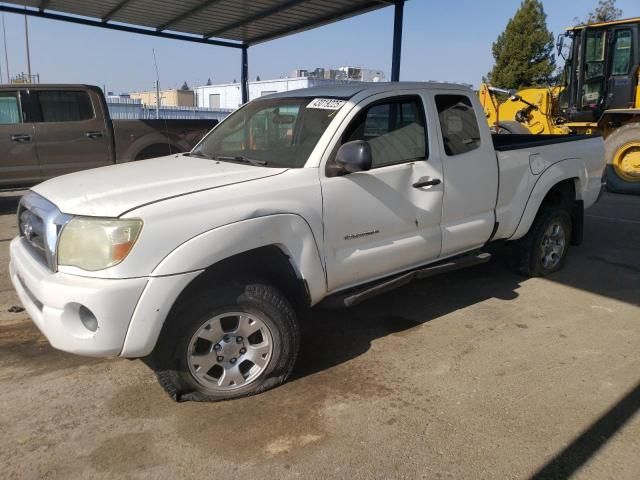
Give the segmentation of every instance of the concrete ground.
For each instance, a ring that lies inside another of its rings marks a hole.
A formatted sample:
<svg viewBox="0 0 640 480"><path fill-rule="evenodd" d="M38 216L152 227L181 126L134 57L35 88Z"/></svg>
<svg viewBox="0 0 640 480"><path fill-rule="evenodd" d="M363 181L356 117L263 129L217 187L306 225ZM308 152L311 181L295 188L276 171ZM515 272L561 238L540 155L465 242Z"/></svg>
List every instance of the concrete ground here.
<svg viewBox="0 0 640 480"><path fill-rule="evenodd" d="M547 279L527 279L512 272L499 256L489 264L415 283L350 310L315 312L294 377L287 385L256 397L218 404L174 403L157 385L151 372L140 361L87 359L53 350L24 313L8 313L18 302L8 279L8 245L15 232L16 197L0 197L0 461L2 478L305 478L384 479L417 478L523 478L640 479L640 266L640 198L608 194L587 214L584 246L571 249L565 270Z"/></svg>

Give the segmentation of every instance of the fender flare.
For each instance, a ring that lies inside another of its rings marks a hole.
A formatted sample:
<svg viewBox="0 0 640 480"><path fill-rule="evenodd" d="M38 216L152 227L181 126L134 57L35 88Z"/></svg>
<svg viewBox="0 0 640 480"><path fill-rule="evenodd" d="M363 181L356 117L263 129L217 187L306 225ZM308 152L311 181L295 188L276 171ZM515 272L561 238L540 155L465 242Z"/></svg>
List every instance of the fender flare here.
<svg viewBox="0 0 640 480"><path fill-rule="evenodd" d="M304 218L296 214L273 214L245 220L218 227L203 233L183 243L166 256L154 269L151 276L155 277L202 270L230 257L262 247L275 246L279 248L289 257L291 264L299 278L306 282L312 304L319 302L326 294L326 276L319 248L310 226Z"/></svg>
<svg viewBox="0 0 640 480"><path fill-rule="evenodd" d="M568 158L555 163L546 169L538 178L527 200L524 211L521 217L518 225L509 240L516 240L524 236L529 231L542 204L546 196L553 187L562 181L571 180L575 180L576 200L583 200L587 195L589 183L589 175L587 167L582 159L576 158Z"/></svg>

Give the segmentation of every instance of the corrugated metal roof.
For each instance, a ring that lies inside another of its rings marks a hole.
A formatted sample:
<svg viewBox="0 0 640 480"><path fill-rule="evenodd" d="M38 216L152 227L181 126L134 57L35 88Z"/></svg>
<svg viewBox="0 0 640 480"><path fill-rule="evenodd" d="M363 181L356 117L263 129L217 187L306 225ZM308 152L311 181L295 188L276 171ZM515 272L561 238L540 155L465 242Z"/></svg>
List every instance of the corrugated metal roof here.
<svg viewBox="0 0 640 480"><path fill-rule="evenodd" d="M172 0L23 0L3 3L22 7L27 6L41 11L78 16L107 23L121 23L134 26L193 35L207 39L212 38L229 40L251 45L313 28L394 4L395 0L183 0L179 2Z"/></svg>

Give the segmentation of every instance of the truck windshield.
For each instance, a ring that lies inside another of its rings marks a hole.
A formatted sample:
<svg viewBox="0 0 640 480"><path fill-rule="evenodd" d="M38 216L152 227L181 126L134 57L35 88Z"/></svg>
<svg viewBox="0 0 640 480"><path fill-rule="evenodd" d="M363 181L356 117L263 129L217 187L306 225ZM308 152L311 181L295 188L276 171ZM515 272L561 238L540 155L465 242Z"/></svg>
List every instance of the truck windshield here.
<svg viewBox="0 0 640 480"><path fill-rule="evenodd" d="M198 156L225 161L241 161L251 164L290 168L300 168L304 166L320 138L340 109L346 103L346 99L306 98L281 98L270 100L262 100L251 102L228 117L217 127L191 152L191 156Z"/></svg>

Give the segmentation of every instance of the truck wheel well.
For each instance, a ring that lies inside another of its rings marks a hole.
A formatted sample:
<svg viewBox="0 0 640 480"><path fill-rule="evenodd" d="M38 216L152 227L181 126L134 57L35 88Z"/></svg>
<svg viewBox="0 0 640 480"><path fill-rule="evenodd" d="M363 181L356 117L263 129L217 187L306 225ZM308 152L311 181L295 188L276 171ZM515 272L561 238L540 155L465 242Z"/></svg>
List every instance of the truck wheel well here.
<svg viewBox="0 0 640 480"><path fill-rule="evenodd" d="M142 160L170 155L174 153L179 153L183 151L180 147L172 144L154 144L146 147L139 152L135 155L134 160Z"/></svg>
<svg viewBox="0 0 640 480"><path fill-rule="evenodd" d="M568 205L566 206L572 205L576 198L575 179L568 179L558 183L552 187L546 195L542 203L544 205Z"/></svg>
<svg viewBox="0 0 640 480"><path fill-rule="evenodd" d="M540 207L540 212L546 206L565 207L569 213L572 221L571 242L574 246L582 244L583 234L584 209L582 200L578 200L576 196L576 183L577 179L568 179L555 184L546 195Z"/></svg>
<svg viewBox="0 0 640 480"><path fill-rule="evenodd" d="M223 283L227 283L231 280L258 280L270 284L282 292L292 304L300 318L305 318L310 308L311 302L307 284L303 279L299 278L288 257L278 246L271 245L244 252L230 257L210 266L200 275L191 282L179 296L175 303L176 305L204 289L211 289Z"/></svg>

